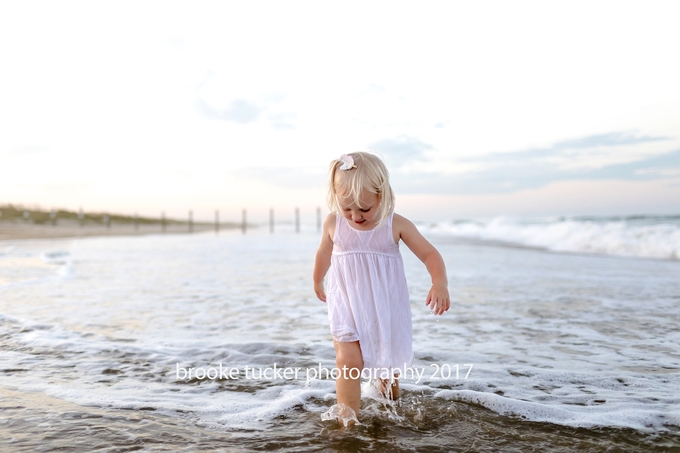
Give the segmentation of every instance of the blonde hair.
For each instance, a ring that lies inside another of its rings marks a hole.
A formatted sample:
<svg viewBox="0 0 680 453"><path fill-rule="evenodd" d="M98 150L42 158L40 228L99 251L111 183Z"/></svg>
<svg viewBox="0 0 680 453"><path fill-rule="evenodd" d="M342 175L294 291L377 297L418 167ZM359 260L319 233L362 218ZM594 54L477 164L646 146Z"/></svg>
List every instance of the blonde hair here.
<svg viewBox="0 0 680 453"><path fill-rule="evenodd" d="M365 191L376 194L379 200L379 205L376 213L378 225L382 225L384 221L394 210L395 201L393 192L389 182L389 174L387 168L379 157L373 154L365 152L355 152L347 155L353 158L355 167L348 170L339 170L343 163L337 160L331 161L329 173L329 188L327 198L327 203L330 210L337 213L341 210L338 202L339 192L344 193L346 198L351 198L358 207L361 193Z"/></svg>

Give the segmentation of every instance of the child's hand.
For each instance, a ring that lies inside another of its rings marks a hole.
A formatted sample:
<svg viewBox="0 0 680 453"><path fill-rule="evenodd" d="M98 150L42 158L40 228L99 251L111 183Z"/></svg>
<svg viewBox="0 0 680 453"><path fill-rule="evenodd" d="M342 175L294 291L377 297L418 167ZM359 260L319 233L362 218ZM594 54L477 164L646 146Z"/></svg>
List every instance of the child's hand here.
<svg viewBox="0 0 680 453"><path fill-rule="evenodd" d="M433 285L430 290L427 297L426 301L426 305L432 310L435 315L441 315L445 312L450 308L450 300L449 296L448 289L445 285Z"/></svg>
<svg viewBox="0 0 680 453"><path fill-rule="evenodd" d="M315 281L314 286L314 290L316 295L318 299L324 302L326 302L326 297L323 282L317 283Z"/></svg>

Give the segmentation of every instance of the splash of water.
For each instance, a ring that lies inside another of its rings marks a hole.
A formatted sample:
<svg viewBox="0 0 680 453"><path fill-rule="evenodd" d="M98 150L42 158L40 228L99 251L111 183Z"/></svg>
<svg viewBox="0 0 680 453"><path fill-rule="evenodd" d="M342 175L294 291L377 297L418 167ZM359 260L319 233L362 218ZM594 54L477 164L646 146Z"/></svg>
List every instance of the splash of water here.
<svg viewBox="0 0 680 453"><path fill-rule="evenodd" d="M337 420L342 423L344 427L350 426L350 422L353 422L355 424L359 424L356 414L352 408L342 403L334 405L327 411L320 416L323 421L333 420Z"/></svg>

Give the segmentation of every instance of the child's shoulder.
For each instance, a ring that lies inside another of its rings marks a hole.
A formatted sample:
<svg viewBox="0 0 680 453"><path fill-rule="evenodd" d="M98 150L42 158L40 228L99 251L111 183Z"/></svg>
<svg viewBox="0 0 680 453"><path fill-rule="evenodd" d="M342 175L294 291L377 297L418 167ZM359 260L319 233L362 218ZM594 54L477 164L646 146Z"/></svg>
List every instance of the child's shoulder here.
<svg viewBox="0 0 680 453"><path fill-rule="evenodd" d="M392 221L393 227L402 228L408 228L414 225L413 224L410 220L409 220L403 216L394 212Z"/></svg>
<svg viewBox="0 0 680 453"><path fill-rule="evenodd" d="M332 239L333 238L336 226L337 216L335 212L330 212L326 217L323 223L323 227L324 233Z"/></svg>
<svg viewBox="0 0 680 453"><path fill-rule="evenodd" d="M392 227L395 238L405 239L412 235L418 231L415 225L409 220L403 216L395 212L393 216Z"/></svg>
<svg viewBox="0 0 680 453"><path fill-rule="evenodd" d="M326 217L324 221L324 225L328 224L332 224L334 225L336 221L337 215L335 212L330 212Z"/></svg>

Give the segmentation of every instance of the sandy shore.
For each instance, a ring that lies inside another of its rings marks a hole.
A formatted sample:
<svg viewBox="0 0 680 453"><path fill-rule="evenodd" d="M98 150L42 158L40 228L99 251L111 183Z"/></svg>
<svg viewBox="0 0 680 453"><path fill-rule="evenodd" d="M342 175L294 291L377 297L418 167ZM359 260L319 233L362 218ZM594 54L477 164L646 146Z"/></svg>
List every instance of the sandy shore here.
<svg viewBox="0 0 680 453"><path fill-rule="evenodd" d="M73 237L108 236L162 234L160 233L173 234L189 233L189 227L185 224L170 224L165 226L165 232L161 225L138 225L137 230L133 224L113 224L108 228L103 225L88 224L81 227L78 222L63 220L54 225L48 224L44 225L16 222L0 222L0 240ZM214 231L214 224L193 224L193 232ZM219 226L221 230L230 230L236 228L233 224Z"/></svg>

